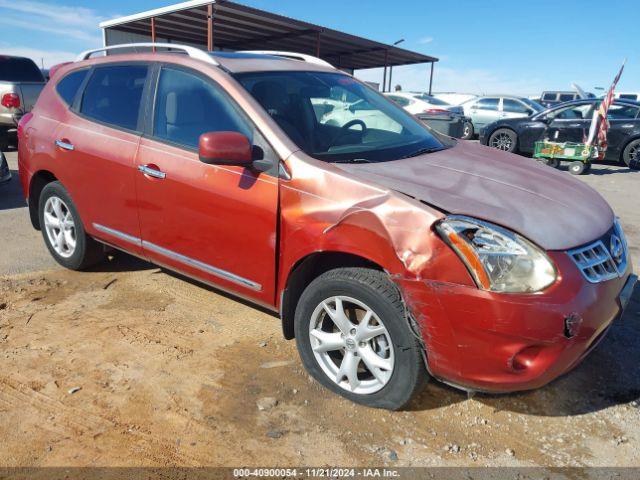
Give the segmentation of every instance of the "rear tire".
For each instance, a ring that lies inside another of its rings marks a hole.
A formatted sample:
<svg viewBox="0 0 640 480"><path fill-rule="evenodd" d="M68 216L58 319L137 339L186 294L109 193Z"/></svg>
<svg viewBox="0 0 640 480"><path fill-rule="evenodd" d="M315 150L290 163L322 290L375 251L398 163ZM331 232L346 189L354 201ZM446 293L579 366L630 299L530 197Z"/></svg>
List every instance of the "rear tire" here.
<svg viewBox="0 0 640 480"><path fill-rule="evenodd" d="M384 272L362 268L345 268L328 271L312 281L302 294L296 308L294 325L297 346L303 363L310 375L323 385L334 392L355 402L371 407L396 410L405 406L429 377L424 365L421 342L417 339L408 322L400 292Z"/></svg>
<svg viewBox="0 0 640 480"><path fill-rule="evenodd" d="M54 259L63 267L73 270L83 270L101 261L105 257L103 246L86 234L82 221L70 196L60 182L55 181L47 184L42 190L39 201L39 221L45 243Z"/></svg>
<svg viewBox="0 0 640 480"><path fill-rule="evenodd" d="M637 139L630 142L625 148L622 155L622 160L625 165L631 169L636 170L640 170L640 139Z"/></svg>
<svg viewBox="0 0 640 480"><path fill-rule="evenodd" d="M474 136L475 132L474 131L473 123L470 121L465 121L463 127L463 134L461 138L461 139L466 140L471 140Z"/></svg>
<svg viewBox="0 0 640 480"><path fill-rule="evenodd" d="M507 152L512 153L516 151L517 145L517 134L513 130L506 128L499 128L490 135L488 142L488 146Z"/></svg>

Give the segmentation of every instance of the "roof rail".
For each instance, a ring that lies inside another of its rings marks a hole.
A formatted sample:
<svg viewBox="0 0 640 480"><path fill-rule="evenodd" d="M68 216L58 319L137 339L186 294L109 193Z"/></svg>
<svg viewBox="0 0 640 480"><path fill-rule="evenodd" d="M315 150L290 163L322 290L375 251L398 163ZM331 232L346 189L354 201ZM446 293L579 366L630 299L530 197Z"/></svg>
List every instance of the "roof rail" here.
<svg viewBox="0 0 640 480"><path fill-rule="evenodd" d="M309 55L296 52L281 51L259 50L252 50L248 51L240 51L236 53L244 53L277 56L306 62L334 69L336 68L328 62L317 57Z"/></svg>
<svg viewBox="0 0 640 480"><path fill-rule="evenodd" d="M145 42L147 43L137 43L113 45L85 51L81 53L77 56L75 61L82 61L91 57L94 53L118 49L137 48L164 48L184 51L189 57L203 61L210 64L218 66L220 64L206 52L200 49L194 47L178 44Z"/></svg>

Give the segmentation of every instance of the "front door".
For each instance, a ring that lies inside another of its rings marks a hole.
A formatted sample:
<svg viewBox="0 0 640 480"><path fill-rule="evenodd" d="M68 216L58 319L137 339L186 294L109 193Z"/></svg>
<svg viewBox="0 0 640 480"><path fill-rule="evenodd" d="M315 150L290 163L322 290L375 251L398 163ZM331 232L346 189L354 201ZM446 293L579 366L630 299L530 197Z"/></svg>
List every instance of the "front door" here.
<svg viewBox="0 0 640 480"><path fill-rule="evenodd" d="M274 304L277 227L278 180L273 176L237 166L211 165L200 162L197 151L199 137L202 133L216 131L236 131L247 136L275 161L275 155L239 108L214 81L198 73L178 67L163 67L159 72L152 124L147 135L141 139L137 157L138 173L136 177L142 241L145 255L154 261L265 304Z"/></svg>
<svg viewBox="0 0 640 480"><path fill-rule="evenodd" d="M583 143L588 136L593 114L594 103L588 103L586 104L581 104L564 107L550 113L550 123L548 124L547 133L548 138L553 141Z"/></svg>

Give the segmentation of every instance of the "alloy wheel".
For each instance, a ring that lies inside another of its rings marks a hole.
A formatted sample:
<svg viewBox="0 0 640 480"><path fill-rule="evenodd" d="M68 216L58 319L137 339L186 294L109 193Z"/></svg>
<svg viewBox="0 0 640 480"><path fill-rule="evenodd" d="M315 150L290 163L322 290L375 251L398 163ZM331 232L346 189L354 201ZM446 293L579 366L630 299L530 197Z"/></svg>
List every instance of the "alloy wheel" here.
<svg viewBox="0 0 640 480"><path fill-rule="evenodd" d="M381 390L389 381L393 372L395 356L392 342L389 333L381 320L372 309L362 302L353 298L344 296L335 296L326 299L315 308L309 326L309 337L315 359L329 379L345 390L357 394L370 394Z"/></svg>
<svg viewBox="0 0 640 480"><path fill-rule="evenodd" d="M510 151L513 144L513 140L511 138L508 133L501 132L491 137L491 146L499 150L503 150L506 152Z"/></svg>
<svg viewBox="0 0 640 480"><path fill-rule="evenodd" d="M491 147L505 151L510 151L512 147L513 142L511 136L506 133L502 132L495 135L491 138Z"/></svg>
<svg viewBox="0 0 640 480"><path fill-rule="evenodd" d="M47 199L44 209L44 220L46 233L50 243L57 254L64 258L68 258L72 256L76 248L76 229L72 213L69 208L63 200L56 196L52 196Z"/></svg>

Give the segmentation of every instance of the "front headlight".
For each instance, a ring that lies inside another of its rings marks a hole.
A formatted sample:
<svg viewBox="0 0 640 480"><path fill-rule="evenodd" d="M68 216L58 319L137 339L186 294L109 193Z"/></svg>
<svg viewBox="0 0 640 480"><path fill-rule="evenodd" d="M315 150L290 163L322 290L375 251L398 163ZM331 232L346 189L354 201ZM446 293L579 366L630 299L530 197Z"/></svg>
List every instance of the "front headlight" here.
<svg viewBox="0 0 640 480"><path fill-rule="evenodd" d="M496 225L469 217L456 215L447 217L435 226L441 236L456 252L463 261L475 280L479 288L497 292L536 292L542 290L556 281L557 274L554 266L543 250L519 235Z"/></svg>

